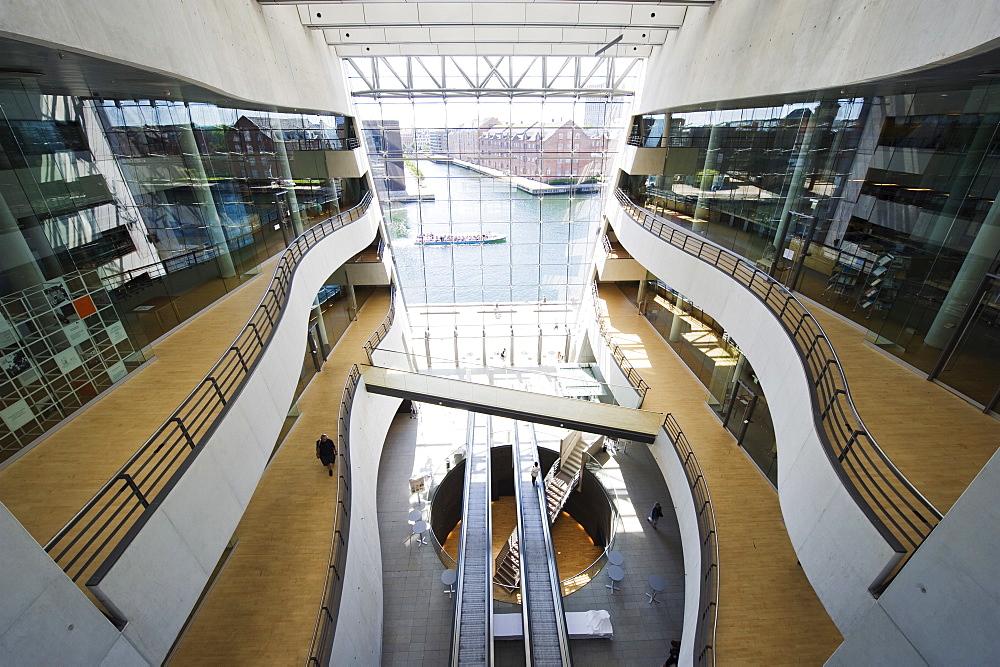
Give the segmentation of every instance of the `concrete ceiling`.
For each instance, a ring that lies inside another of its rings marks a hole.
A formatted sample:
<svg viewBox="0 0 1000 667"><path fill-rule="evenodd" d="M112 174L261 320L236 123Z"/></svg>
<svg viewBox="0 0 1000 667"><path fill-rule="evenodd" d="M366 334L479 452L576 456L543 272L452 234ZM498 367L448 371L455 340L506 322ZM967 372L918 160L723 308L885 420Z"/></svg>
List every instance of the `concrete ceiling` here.
<svg viewBox="0 0 1000 667"><path fill-rule="evenodd" d="M626 2L615 0L580 1L566 0L482 0L478 1L356 0L257 0L262 4L296 4L303 25L322 31L327 42L342 57L428 55L538 56L543 55L588 56L620 37L602 56L649 57L656 46L663 44L669 32L681 26L688 11L702 11L716 0L691 0Z"/></svg>

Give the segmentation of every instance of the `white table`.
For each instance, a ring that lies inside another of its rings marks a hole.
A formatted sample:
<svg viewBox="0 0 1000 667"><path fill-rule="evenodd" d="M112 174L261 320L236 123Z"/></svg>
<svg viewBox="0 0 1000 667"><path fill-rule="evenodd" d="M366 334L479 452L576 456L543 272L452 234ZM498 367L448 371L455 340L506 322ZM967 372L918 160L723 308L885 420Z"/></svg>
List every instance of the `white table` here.
<svg viewBox="0 0 1000 667"><path fill-rule="evenodd" d="M619 565L608 565L607 571L612 583L605 587L612 589L612 594L613 596L615 591L621 589L616 584L624 579L624 571Z"/></svg>
<svg viewBox="0 0 1000 667"><path fill-rule="evenodd" d="M414 522L418 521L422 519L422 511L418 509L413 509L408 512L408 520Z"/></svg>
<svg viewBox="0 0 1000 667"><path fill-rule="evenodd" d="M624 556L618 550L608 552L607 557L608 562L612 565L621 566L624 564Z"/></svg>
<svg viewBox="0 0 1000 667"><path fill-rule="evenodd" d="M423 533L427 531L427 522L420 520L413 524L412 530L413 534L417 536L417 543L419 547L427 544L427 540L423 537Z"/></svg>
<svg viewBox="0 0 1000 667"><path fill-rule="evenodd" d="M444 592L448 594L450 599L455 590L454 591L454 585L457 580L457 572L451 569L447 569L442 572L440 579L443 585L447 587L447 588Z"/></svg>
<svg viewBox="0 0 1000 667"><path fill-rule="evenodd" d="M646 595L649 599L649 603L659 602L656 598L657 593L664 591L666 587L663 578L659 575L650 575L647 583L652 591L652 594L646 592Z"/></svg>

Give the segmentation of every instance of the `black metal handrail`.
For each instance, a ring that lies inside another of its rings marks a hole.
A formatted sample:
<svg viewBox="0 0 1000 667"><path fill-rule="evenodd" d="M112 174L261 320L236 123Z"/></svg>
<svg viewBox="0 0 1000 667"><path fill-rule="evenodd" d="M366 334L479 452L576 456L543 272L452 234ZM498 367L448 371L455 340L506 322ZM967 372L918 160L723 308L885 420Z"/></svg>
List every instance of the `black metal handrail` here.
<svg viewBox="0 0 1000 667"><path fill-rule="evenodd" d="M672 442L690 488L697 518L701 551L699 611L695 633L694 652L698 664L715 665L714 649L718 611L719 587L719 553L715 517L707 484L698 460L675 417L668 413L663 424L663 428Z"/></svg>
<svg viewBox="0 0 1000 667"><path fill-rule="evenodd" d="M608 330L601 312L597 283L592 283L592 292L594 303L595 318L597 322L599 331L612 352L613 357L632 387L635 388L640 397L639 403L636 407L641 407L648 390L649 386L626 357L619 345L615 342L613 336Z"/></svg>
<svg viewBox="0 0 1000 667"><path fill-rule="evenodd" d="M391 284L391 288L390 305L386 316L381 324L363 346L370 365L374 365L372 357L373 352L386 336L393 325L394 320L396 296L397 289L395 284Z"/></svg>
<svg viewBox="0 0 1000 667"><path fill-rule="evenodd" d="M865 514L898 556L869 587L873 595L879 595L905 561L922 542L941 519L941 513L915 489L868 433L852 401L844 372L833 348L821 326L798 299L784 286L742 257L696 235L636 205L623 190L619 189L615 193L619 202L633 220L658 238L722 271L745 287L765 305L782 325L800 355L809 380L816 429L828 458L842 482Z"/></svg>
<svg viewBox="0 0 1000 667"><path fill-rule="evenodd" d="M338 451L341 461L334 518L334 529L326 580L306 665L327 665L330 661L340 602L343 590L343 576L346 564L351 505L350 428L351 409L361 376L359 366L353 365L349 372L342 396L338 421Z"/></svg>
<svg viewBox="0 0 1000 667"><path fill-rule="evenodd" d="M46 544L45 549L74 582L87 574L87 587L96 585L139 531L159 502L180 479L228 410L228 405L239 395L268 345L286 306L293 275L299 261L318 242L364 215L373 199L369 192L356 207L318 223L296 238L282 253L267 291L246 325L209 373L147 441L73 518Z"/></svg>

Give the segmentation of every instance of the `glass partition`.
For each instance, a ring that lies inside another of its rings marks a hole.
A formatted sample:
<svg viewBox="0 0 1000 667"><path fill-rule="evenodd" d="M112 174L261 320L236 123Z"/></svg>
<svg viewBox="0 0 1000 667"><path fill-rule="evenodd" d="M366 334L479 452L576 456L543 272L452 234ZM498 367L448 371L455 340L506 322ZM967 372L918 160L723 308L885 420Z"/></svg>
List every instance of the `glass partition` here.
<svg viewBox="0 0 1000 667"><path fill-rule="evenodd" d="M951 387L987 410L994 410L1000 386L996 336L986 336L995 306L977 296L987 276L998 272L1000 214L995 204L1000 184L1000 82L980 79L974 82L922 88L908 86L897 93L852 97L835 90L803 95L796 102L667 114L668 154L663 173L638 176L619 174L618 185L634 202L755 262L758 267L808 297L868 329L868 341ZM633 127L652 129L658 116L638 116ZM962 355L951 354L955 344L963 347Z"/></svg>
<svg viewBox="0 0 1000 667"><path fill-rule="evenodd" d="M40 92L37 80L6 77L0 83L0 319L0 465L151 356L150 344L256 274L259 267L305 228L357 203L367 190L366 179L330 177L322 153L357 146L353 120L343 117L235 109L173 100L92 100Z"/></svg>

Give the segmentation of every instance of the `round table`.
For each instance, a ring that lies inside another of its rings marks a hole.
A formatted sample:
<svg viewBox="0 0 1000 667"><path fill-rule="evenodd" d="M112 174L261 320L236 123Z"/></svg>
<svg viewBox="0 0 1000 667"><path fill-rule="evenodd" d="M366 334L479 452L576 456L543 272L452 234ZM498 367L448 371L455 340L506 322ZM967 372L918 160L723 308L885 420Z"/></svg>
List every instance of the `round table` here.
<svg viewBox="0 0 1000 667"><path fill-rule="evenodd" d="M615 590L621 590L617 587L617 583L623 580L624 576L624 571L620 566L612 564L608 566L607 571L612 583L605 587L612 589L612 596Z"/></svg>
<svg viewBox="0 0 1000 667"><path fill-rule="evenodd" d="M424 509L426 505L425 501L419 499L411 504L413 507L420 510Z"/></svg>
<svg viewBox="0 0 1000 667"><path fill-rule="evenodd" d="M418 509L413 509L408 512L408 519L415 522L422 519L422 511Z"/></svg>
<svg viewBox="0 0 1000 667"><path fill-rule="evenodd" d="M419 520L413 524L412 530L413 534L417 536L417 542L418 546L421 546L427 544L427 540L421 536L427 529L427 524L424 520Z"/></svg>
<svg viewBox="0 0 1000 667"><path fill-rule="evenodd" d="M608 552L607 557L608 562L612 565L619 566L623 565L625 560L623 554L617 550Z"/></svg>
<svg viewBox="0 0 1000 667"><path fill-rule="evenodd" d="M457 580L457 570L447 569L442 572L440 579L443 585L448 588L444 592L448 594L450 598L454 590L454 585Z"/></svg>
<svg viewBox="0 0 1000 667"><path fill-rule="evenodd" d="M659 602L656 598L656 594L664 591L666 587L664 579L659 575L653 574L648 579L648 585L652 591L652 594L646 592L646 596L650 598L648 603Z"/></svg>

